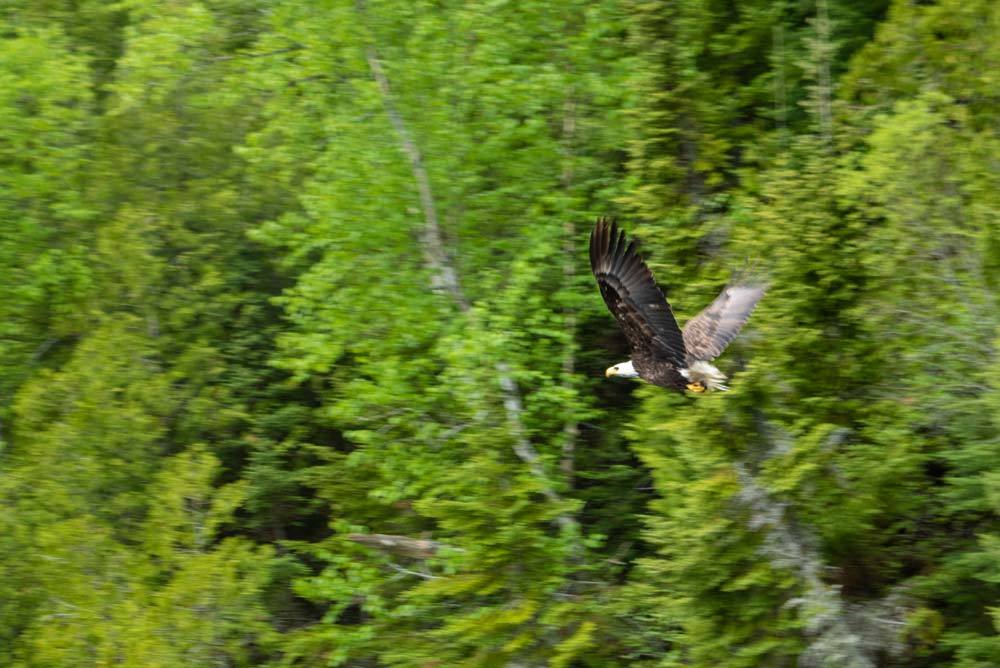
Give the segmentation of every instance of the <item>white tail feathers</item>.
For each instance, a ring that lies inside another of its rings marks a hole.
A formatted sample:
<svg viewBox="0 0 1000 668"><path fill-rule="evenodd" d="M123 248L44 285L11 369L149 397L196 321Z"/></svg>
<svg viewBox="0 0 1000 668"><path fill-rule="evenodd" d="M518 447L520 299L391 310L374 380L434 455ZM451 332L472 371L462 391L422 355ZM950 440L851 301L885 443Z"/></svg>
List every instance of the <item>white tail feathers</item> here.
<svg viewBox="0 0 1000 668"><path fill-rule="evenodd" d="M681 372L690 383L699 383L709 390L726 390L730 389L724 383L726 376L709 362L699 360L692 363L690 367Z"/></svg>

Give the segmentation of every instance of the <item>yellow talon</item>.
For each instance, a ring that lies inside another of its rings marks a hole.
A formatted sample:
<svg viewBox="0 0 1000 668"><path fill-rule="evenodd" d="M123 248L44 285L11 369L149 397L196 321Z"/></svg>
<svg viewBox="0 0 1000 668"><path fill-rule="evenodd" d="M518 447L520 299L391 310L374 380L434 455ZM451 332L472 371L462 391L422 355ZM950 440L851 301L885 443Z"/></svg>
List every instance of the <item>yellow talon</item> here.
<svg viewBox="0 0 1000 668"><path fill-rule="evenodd" d="M699 382L691 383L687 384L687 389L692 392L701 393L705 391L705 387Z"/></svg>

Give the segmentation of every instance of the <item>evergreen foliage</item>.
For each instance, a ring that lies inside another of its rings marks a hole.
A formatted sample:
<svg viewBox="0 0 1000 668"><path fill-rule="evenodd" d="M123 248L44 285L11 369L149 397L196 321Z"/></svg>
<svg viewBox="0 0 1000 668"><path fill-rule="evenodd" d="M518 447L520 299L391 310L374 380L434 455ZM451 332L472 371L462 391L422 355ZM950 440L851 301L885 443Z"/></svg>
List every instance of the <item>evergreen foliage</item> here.
<svg viewBox="0 0 1000 668"><path fill-rule="evenodd" d="M171 3L13 0L0 9L0 505L0 665L9 666L961 666L1000 666L1000 321L999 6L996 2L643 0L493 2L179 0ZM587 236L595 216L616 214L637 237L683 322L748 263L771 284L766 298L720 365L731 377L731 392L688 397L601 376L628 352L587 271Z"/></svg>

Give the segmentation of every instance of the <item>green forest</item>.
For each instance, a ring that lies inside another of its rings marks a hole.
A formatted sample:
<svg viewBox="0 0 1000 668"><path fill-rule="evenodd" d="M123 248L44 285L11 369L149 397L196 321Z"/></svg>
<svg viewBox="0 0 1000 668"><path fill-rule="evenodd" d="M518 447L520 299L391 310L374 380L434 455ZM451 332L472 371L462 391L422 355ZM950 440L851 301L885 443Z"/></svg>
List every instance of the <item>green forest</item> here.
<svg viewBox="0 0 1000 668"><path fill-rule="evenodd" d="M5 0L0 17L0 665L19 668L132 667L409 667L996 668L1000 663L1000 9L996 0L178 0ZM719 364L732 389L695 395L604 375L630 352L590 273L587 238L603 215L643 242L642 252L683 325L745 269L766 277L769 291Z"/></svg>

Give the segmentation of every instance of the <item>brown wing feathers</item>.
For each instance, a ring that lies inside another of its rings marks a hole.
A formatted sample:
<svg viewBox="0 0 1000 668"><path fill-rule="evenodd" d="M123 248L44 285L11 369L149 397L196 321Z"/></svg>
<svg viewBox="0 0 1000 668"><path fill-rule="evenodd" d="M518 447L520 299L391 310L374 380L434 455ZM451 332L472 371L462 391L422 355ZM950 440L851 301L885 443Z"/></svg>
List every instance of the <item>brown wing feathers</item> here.
<svg viewBox="0 0 1000 668"><path fill-rule="evenodd" d="M590 257L592 269L608 308L615 317L634 351L647 354L667 362L678 368L685 366L684 339L667 302L648 268L637 253L635 241L628 243L624 232L618 230L616 223L602 219L597 222L590 239Z"/></svg>
<svg viewBox="0 0 1000 668"><path fill-rule="evenodd" d="M746 322L765 291L765 286L757 284L727 286L713 302L699 314L686 323L683 334L689 364L696 360L711 360L721 354Z"/></svg>

